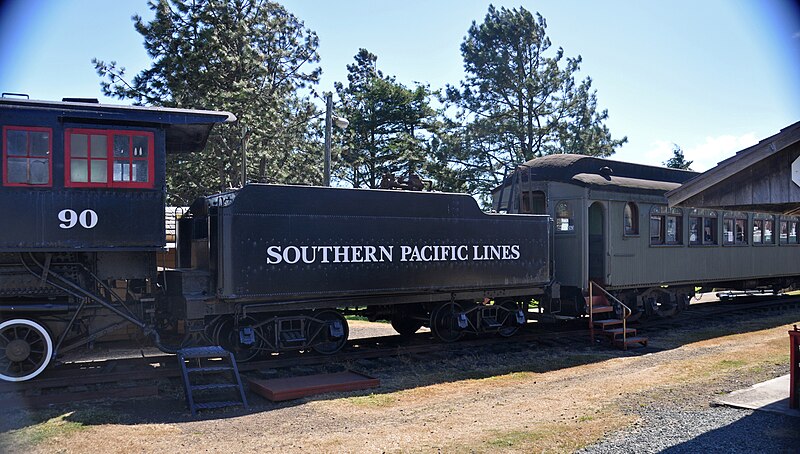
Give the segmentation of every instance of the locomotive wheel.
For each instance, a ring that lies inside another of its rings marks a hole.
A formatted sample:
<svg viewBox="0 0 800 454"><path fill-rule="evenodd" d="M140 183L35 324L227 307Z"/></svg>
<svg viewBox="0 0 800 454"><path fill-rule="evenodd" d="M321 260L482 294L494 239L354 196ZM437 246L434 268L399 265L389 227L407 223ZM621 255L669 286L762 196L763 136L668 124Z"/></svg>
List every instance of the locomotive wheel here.
<svg viewBox="0 0 800 454"><path fill-rule="evenodd" d="M52 339L45 328L32 320L22 319L13 319L0 323L0 380L12 382L19 382L29 380L40 374L49 365L53 351Z"/></svg>
<svg viewBox="0 0 800 454"><path fill-rule="evenodd" d="M402 336L408 336L412 335L418 331L423 325L422 321L415 319L407 317L399 317L391 319L391 326Z"/></svg>
<svg viewBox="0 0 800 454"><path fill-rule="evenodd" d="M252 317L246 317L238 322L232 317L225 317L215 324L213 331L213 342L232 353L237 362L246 362L252 360L260 353L263 340L257 331L255 335L255 342L251 345L241 343L239 331L239 327L244 327L257 323Z"/></svg>
<svg viewBox="0 0 800 454"><path fill-rule="evenodd" d="M349 328L346 320L339 312L332 310L324 310L311 316L320 321L324 325L317 338L322 341L313 344L312 349L318 353L327 355L336 353L344 347L347 341L349 333ZM336 326L336 322L340 323L341 329L341 333L336 333L338 327Z"/></svg>
<svg viewBox="0 0 800 454"><path fill-rule="evenodd" d="M458 303L444 303L437 307L431 314L431 320L430 324L431 330L437 338L445 342L453 342L459 340L464 334L458 325L458 316L462 311L462 306Z"/></svg>
<svg viewBox="0 0 800 454"><path fill-rule="evenodd" d="M516 316L516 312L518 309L516 302L509 300L500 303L501 309L498 314L502 321L503 326L497 331L498 335L502 337L510 337L514 335L519 331L520 327L517 323Z"/></svg>

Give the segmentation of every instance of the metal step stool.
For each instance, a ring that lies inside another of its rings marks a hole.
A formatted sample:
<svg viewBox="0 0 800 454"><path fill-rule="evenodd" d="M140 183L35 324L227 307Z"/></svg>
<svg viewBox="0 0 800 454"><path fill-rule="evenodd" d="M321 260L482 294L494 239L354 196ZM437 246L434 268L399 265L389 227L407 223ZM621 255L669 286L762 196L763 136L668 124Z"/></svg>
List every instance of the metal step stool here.
<svg viewBox="0 0 800 454"><path fill-rule="evenodd" d="M208 346L181 349L176 353L180 364L184 388L188 406L193 416L197 415L197 410L220 408L240 405L247 409L248 405L236 363L233 354L219 346ZM195 392L204 392L214 390L238 390L239 400L227 400L196 402ZM192 380L203 377L211 383L194 384Z"/></svg>

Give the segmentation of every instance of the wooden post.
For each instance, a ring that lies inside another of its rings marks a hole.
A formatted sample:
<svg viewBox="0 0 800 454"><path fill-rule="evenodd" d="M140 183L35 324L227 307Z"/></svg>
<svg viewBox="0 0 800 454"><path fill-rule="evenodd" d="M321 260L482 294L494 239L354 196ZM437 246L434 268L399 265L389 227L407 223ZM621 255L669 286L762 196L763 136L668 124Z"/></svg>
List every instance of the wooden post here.
<svg viewBox="0 0 800 454"><path fill-rule="evenodd" d="M594 333L593 314L593 283L590 279L589 284L589 302L588 306L589 310L589 318L590 328L591 344L594 344L595 337Z"/></svg>
<svg viewBox="0 0 800 454"><path fill-rule="evenodd" d="M796 325L794 325L794 330L789 331L790 339L790 386L789 407L793 409L800 409L800 331Z"/></svg>

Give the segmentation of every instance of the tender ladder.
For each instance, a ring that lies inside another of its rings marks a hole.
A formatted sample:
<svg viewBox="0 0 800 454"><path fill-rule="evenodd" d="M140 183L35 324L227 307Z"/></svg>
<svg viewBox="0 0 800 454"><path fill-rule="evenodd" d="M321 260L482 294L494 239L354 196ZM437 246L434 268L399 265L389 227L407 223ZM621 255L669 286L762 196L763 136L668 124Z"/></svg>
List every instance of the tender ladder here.
<svg viewBox="0 0 800 454"><path fill-rule="evenodd" d="M211 409L242 405L246 410L248 406L243 386L233 354L219 346L206 346L180 349L177 353L182 375L182 379L188 406L193 416L197 416L197 411L203 409ZM224 394L228 397L224 400L207 400L218 398L218 394ZM198 396L202 401L198 402Z"/></svg>

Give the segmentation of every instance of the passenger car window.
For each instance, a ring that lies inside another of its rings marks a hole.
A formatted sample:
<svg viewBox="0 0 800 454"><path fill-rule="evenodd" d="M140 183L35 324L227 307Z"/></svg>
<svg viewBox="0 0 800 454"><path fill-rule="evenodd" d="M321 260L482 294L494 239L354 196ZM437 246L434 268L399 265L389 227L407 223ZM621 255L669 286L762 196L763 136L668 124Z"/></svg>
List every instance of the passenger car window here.
<svg viewBox="0 0 800 454"><path fill-rule="evenodd" d="M756 218L753 222L752 239L753 244L762 244L762 238L764 226L764 221Z"/></svg>
<svg viewBox="0 0 800 454"><path fill-rule="evenodd" d="M717 213L713 211L697 209L691 209L689 220L689 245L714 245L718 244L717 235Z"/></svg>
<svg viewBox="0 0 800 454"><path fill-rule="evenodd" d="M638 208L636 204L632 202L625 203L623 214L624 231L624 235L634 236L639 234L639 223Z"/></svg>
<svg viewBox="0 0 800 454"><path fill-rule="evenodd" d="M656 205L651 209L650 222L650 245L683 245L683 213L681 209Z"/></svg>
<svg viewBox="0 0 800 454"><path fill-rule="evenodd" d="M747 225L747 215L744 213L726 213L724 217L723 226L723 245L744 245L748 244Z"/></svg>
<svg viewBox="0 0 800 454"><path fill-rule="evenodd" d="M774 220L765 220L764 225L764 230L763 239L765 244L775 244L774 235Z"/></svg>
<svg viewBox="0 0 800 454"><path fill-rule="evenodd" d="M564 233L566 232L574 232L573 213L569 201L560 201L556 206L555 212L556 216L556 224L555 228L556 232Z"/></svg>
<svg viewBox="0 0 800 454"><path fill-rule="evenodd" d="M528 214L547 214L546 205L546 197L544 191L526 191L522 193L522 204L520 212Z"/></svg>
<svg viewBox="0 0 800 454"><path fill-rule="evenodd" d="M651 215L650 220L650 245L657 245L664 244L663 223L663 216Z"/></svg>
<svg viewBox="0 0 800 454"><path fill-rule="evenodd" d="M702 218L698 217L689 216L689 243L693 245L698 244L702 244Z"/></svg>
<svg viewBox="0 0 800 454"><path fill-rule="evenodd" d="M780 223L780 227L779 240L780 244L798 244L798 234L797 236L798 221L794 220L782 220Z"/></svg>
<svg viewBox="0 0 800 454"><path fill-rule="evenodd" d="M752 234L752 240L753 244L770 245L775 244L774 225L774 217L769 215L759 214L755 214L752 225L753 229Z"/></svg>
<svg viewBox="0 0 800 454"><path fill-rule="evenodd" d="M717 218L715 213L712 217L703 217L703 244L712 245L718 244L717 235Z"/></svg>

